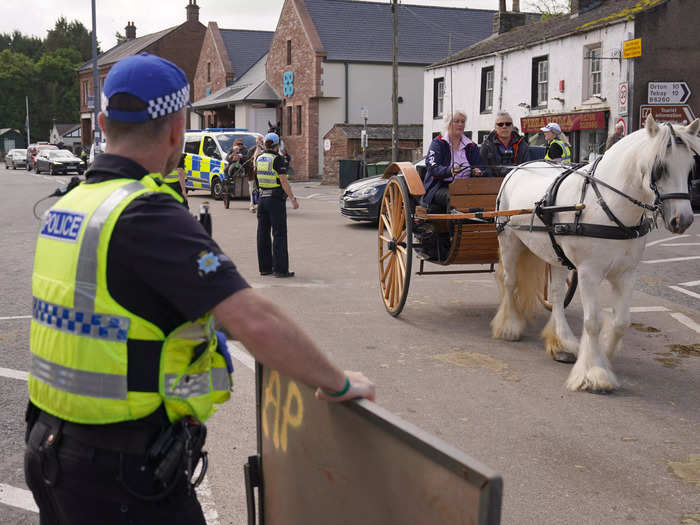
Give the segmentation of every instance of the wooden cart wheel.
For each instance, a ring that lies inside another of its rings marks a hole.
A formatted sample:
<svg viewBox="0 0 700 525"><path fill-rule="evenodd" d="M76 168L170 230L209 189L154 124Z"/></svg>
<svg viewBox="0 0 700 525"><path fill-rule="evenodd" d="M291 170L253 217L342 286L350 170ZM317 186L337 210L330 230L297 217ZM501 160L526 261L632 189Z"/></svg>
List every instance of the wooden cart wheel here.
<svg viewBox="0 0 700 525"><path fill-rule="evenodd" d="M385 189L381 203L378 230L379 282L384 304L388 312L393 316L398 316L404 307L409 288L412 260L412 235L413 209L406 183L402 177L394 176L389 181Z"/></svg>
<svg viewBox="0 0 700 525"><path fill-rule="evenodd" d="M575 294L578 282L578 277L576 269L570 271L566 281L567 288L564 300L564 308L568 307ZM549 284L551 280L551 267L548 263L545 268L545 282L542 295L539 297L542 304L547 310L551 311L552 307L552 303L549 299Z"/></svg>

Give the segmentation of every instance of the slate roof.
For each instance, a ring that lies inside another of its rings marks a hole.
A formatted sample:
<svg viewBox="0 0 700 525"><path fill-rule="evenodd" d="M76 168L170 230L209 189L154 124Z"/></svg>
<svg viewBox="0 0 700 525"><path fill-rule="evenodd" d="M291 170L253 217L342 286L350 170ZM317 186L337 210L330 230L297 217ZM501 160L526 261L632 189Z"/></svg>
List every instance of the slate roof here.
<svg viewBox="0 0 700 525"><path fill-rule="evenodd" d="M56 129L59 135L63 136L72 131L81 127L81 125L79 124L55 124Z"/></svg>
<svg viewBox="0 0 700 525"><path fill-rule="evenodd" d="M392 13L391 4L342 0L303 0L327 54L326 59L330 61L371 62L392 62ZM452 50L462 49L491 35L494 11L460 8L433 7L399 4L399 63L426 65L446 57L449 51L449 36L452 32Z"/></svg>
<svg viewBox="0 0 700 525"><path fill-rule="evenodd" d="M241 79L241 81L220 90L200 100L193 104L193 109L198 110L213 109L219 107L243 102L254 103L252 102L265 103L277 103L282 100L267 80L260 80L246 83L245 79Z"/></svg>
<svg viewBox="0 0 700 525"><path fill-rule="evenodd" d="M494 35L463 50L430 65L430 68L469 60L497 52L533 46L544 42L561 38L567 35L595 29L605 26L626 21L628 17L640 12L654 7L669 0L604 0L603 4L590 10L573 15L566 14L548 18L538 22L518 27L500 35Z"/></svg>
<svg viewBox="0 0 700 525"><path fill-rule="evenodd" d="M98 58L98 67L112 64L126 57L139 53L152 44L179 27L179 25L161 31L123 42L103 53ZM90 69L93 61L89 60L79 68L79 71Z"/></svg>
<svg viewBox="0 0 700 525"><path fill-rule="evenodd" d="M220 29L220 33L230 60L235 78L239 78L243 75L264 55L269 51L270 44L275 32L265 31L237 30L229 29Z"/></svg>
<svg viewBox="0 0 700 525"><path fill-rule="evenodd" d="M422 140L423 136L422 134L423 126L420 124L399 125L399 135L402 140ZM392 124L385 125L367 125L367 133L369 139L381 139L392 140ZM360 139L361 135L361 131L365 127L361 124L337 124L333 127L343 132L344 135L350 139Z"/></svg>

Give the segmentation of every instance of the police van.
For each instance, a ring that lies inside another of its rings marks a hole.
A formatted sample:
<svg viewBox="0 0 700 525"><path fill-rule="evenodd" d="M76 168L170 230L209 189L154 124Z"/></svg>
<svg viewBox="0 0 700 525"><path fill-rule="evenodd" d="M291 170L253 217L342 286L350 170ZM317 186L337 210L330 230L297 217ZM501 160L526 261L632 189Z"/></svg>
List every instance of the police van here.
<svg viewBox="0 0 700 525"><path fill-rule="evenodd" d="M184 162L186 179L185 187L189 190L208 190L213 198L218 200L222 198L223 183L226 179L226 171L227 163L225 159L237 138L241 138L250 155L254 152L258 137L263 138L261 134L242 129L232 128L207 128L199 130L186 130L184 148L185 158ZM236 191L235 197L248 197L247 180L245 184L231 185Z"/></svg>

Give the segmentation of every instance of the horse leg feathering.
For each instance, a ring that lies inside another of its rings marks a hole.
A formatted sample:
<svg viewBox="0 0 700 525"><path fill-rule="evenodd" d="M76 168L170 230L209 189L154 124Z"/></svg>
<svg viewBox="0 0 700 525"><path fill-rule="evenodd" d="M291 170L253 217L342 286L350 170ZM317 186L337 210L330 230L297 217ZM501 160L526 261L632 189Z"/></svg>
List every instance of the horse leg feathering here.
<svg viewBox="0 0 700 525"><path fill-rule="evenodd" d="M568 275L568 270L558 266L551 266L550 271L551 277L549 287L549 296L552 306L551 316L541 333L541 337L545 340L545 349L554 360L566 363L575 363L578 349L578 342L567 322L564 310L564 299L566 291L566 279Z"/></svg>

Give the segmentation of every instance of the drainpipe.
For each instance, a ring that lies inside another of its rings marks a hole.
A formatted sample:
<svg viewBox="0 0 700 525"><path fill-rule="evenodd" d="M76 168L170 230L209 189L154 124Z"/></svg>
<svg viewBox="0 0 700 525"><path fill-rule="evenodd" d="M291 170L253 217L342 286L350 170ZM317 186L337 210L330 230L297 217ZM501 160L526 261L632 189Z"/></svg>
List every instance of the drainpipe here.
<svg viewBox="0 0 700 525"><path fill-rule="evenodd" d="M498 106L499 110L503 109L502 105L503 97L504 71L503 73L504 61L504 54L499 53L496 55L500 57L499 92L499 97Z"/></svg>
<svg viewBox="0 0 700 525"><path fill-rule="evenodd" d="M344 110L345 112L344 123L349 123L349 66L348 62L344 62L345 82L345 99Z"/></svg>

